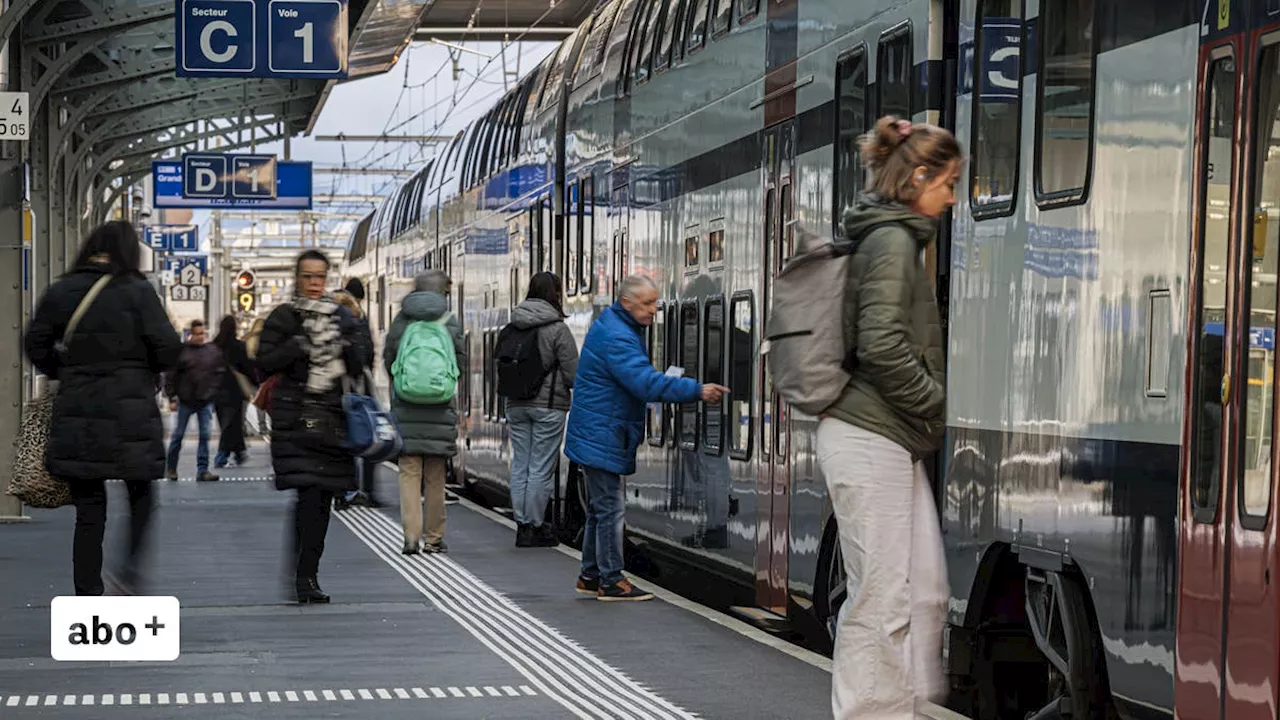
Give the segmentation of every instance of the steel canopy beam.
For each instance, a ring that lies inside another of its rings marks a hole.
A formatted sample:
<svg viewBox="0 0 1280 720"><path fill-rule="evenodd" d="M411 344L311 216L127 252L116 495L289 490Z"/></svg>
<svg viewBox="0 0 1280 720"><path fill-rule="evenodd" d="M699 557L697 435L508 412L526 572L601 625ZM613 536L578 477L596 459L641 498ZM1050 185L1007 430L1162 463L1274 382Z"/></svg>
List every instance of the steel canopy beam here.
<svg viewBox="0 0 1280 720"><path fill-rule="evenodd" d="M170 1L148 4L120 3L101 16L93 11L89 17L59 22L45 22L24 33L24 42L31 44L40 44L54 42L79 42L117 33L120 29L158 20L172 20L175 13L175 3ZM47 6L54 6L58 3L46 1ZM91 7L91 3L84 3L84 7Z"/></svg>
<svg viewBox="0 0 1280 720"><path fill-rule="evenodd" d="M297 91L284 95L264 93L246 98L242 94L233 90L221 93L205 94L186 100L155 107L145 113L139 113L119 122L104 121L89 130L89 143L98 143L123 137L132 137L201 120L211 120L217 118L235 118L247 111L269 112L273 114L291 116L308 113L314 94L304 91Z"/></svg>

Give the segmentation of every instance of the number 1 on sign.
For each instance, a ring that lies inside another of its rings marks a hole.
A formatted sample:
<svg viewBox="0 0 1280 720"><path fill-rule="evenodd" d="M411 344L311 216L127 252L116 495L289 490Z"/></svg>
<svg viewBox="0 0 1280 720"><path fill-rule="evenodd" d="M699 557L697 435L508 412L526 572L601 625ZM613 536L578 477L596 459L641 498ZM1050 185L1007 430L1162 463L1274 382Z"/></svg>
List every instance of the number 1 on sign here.
<svg viewBox="0 0 1280 720"><path fill-rule="evenodd" d="M259 188L258 173L258 168L254 168L249 170L248 174L250 179L252 192L257 193Z"/></svg>
<svg viewBox="0 0 1280 720"><path fill-rule="evenodd" d="M313 63L313 23L307 22L299 29L295 31L294 36L303 39L303 62L309 64Z"/></svg>

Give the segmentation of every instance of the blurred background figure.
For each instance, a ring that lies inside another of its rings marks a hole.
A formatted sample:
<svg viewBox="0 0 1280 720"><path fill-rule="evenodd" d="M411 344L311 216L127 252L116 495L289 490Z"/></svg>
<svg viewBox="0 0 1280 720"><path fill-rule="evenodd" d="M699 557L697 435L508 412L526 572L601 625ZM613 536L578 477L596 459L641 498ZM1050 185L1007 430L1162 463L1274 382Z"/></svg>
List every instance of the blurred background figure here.
<svg viewBox="0 0 1280 720"><path fill-rule="evenodd" d="M168 374L166 382L166 393L170 400L170 410L177 413L168 450L166 475L170 481L178 480L178 464L184 438L190 419L195 415L198 424L197 481L215 481L219 478L209 471L209 450L214 410L214 402L226 374L224 358L217 346L208 343L207 329L203 321L196 320L191 323L189 335L179 356L178 363Z"/></svg>
<svg viewBox="0 0 1280 720"><path fill-rule="evenodd" d="M176 364L183 345L152 286L139 271L140 239L128 222L110 222L95 229L82 245L72 270L50 287L39 301L25 339L25 351L32 364L58 385L46 458L49 473L69 483L77 512L72 550L74 587L76 595L103 595L103 543L107 514L106 479L122 479L129 495L130 515L127 554L118 577L125 592L142 593L141 560L153 510L152 485L165 471L164 427L155 395L158 377ZM64 332L79 306L83 313L67 345L62 347ZM98 295L81 306L93 287L102 281Z"/></svg>
<svg viewBox="0 0 1280 720"><path fill-rule="evenodd" d="M248 459L245 435L245 416L246 404L255 397L259 381L257 368L250 361L245 343L236 337L237 323L232 314L222 317L214 344L220 351L224 362L224 373L214 401L220 431L219 446L214 462L215 468L225 468L233 454L237 465L244 465Z"/></svg>

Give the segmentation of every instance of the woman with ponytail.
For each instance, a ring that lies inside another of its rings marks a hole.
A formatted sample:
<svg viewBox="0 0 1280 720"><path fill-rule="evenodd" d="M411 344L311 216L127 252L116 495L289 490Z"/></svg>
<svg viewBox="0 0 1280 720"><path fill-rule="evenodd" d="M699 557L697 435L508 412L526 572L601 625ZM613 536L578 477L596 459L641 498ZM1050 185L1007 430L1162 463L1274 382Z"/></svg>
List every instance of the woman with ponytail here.
<svg viewBox="0 0 1280 720"><path fill-rule="evenodd" d="M858 244L851 258L845 298L845 344L850 352L852 376L840 399L821 415L816 448L838 522L839 540L849 584L848 598L841 609L833 660L833 713L838 720L913 718L916 700L940 701L946 693L941 664L941 635L949 593L938 517L924 462L939 449L945 421L944 351L933 287L923 261L924 252L935 240L940 218L955 202L954 188L963 160L960 145L948 130L891 117L882 118L862 142L862 158L873 174L867 191L840 217L843 234Z"/></svg>

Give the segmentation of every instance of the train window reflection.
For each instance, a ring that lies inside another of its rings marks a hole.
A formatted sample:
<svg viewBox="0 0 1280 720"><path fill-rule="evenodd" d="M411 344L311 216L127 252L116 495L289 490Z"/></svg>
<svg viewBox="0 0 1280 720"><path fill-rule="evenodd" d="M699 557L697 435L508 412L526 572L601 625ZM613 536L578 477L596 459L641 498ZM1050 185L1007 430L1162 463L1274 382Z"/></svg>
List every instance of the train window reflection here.
<svg viewBox="0 0 1280 720"><path fill-rule="evenodd" d="M659 71L677 63L678 54L672 52L673 48L679 46L672 41L680 31L680 20L684 11L684 0L673 0L667 8L661 33L659 37L657 53L654 58L654 71Z"/></svg>
<svg viewBox="0 0 1280 720"><path fill-rule="evenodd" d="M979 7L979 30L975 51L977 70L974 74L974 114L971 174L971 200L976 214L988 216L1012 211L1017 188L1022 84L1022 0L983 0Z"/></svg>
<svg viewBox="0 0 1280 720"><path fill-rule="evenodd" d="M740 21L744 21L753 17L758 13L760 0L738 0L738 16Z"/></svg>
<svg viewBox="0 0 1280 720"><path fill-rule="evenodd" d="M730 393L729 400L729 421L730 425L729 440L731 457L746 460L750 458L752 446L752 395L754 388L754 349L753 296L748 292L734 296L730 310L730 331L728 364Z"/></svg>
<svg viewBox="0 0 1280 720"><path fill-rule="evenodd" d="M1197 323L1199 327L1193 407L1194 417L1191 470L1193 518L1200 522L1212 522L1216 519L1221 483L1222 393L1224 362L1223 324L1225 320L1229 217L1232 210L1231 188L1234 171L1232 136L1235 123L1235 96L1236 70L1233 57L1217 59L1210 68L1207 85L1209 89L1206 123L1208 134L1204 147L1206 174L1204 179L1201 224L1203 245L1199 254Z"/></svg>
<svg viewBox="0 0 1280 720"><path fill-rule="evenodd" d="M1047 0L1041 5L1040 30L1042 81L1040 85L1037 143L1037 164L1038 192L1042 195L1061 197L1068 200L1083 199L1089 169L1092 140L1094 53L1094 0Z"/></svg>
<svg viewBox="0 0 1280 720"><path fill-rule="evenodd" d="M1240 500L1240 508L1246 526L1264 527L1271 499L1271 449L1274 432L1272 422L1275 384L1274 379L1277 296L1277 256L1280 251L1280 211L1275 207L1280 198L1280 162L1275 161L1280 142L1275 126L1280 113L1280 45L1270 45L1263 52L1255 105L1258 109L1257 127L1266 129L1254 135L1257 176L1254 180L1253 222L1244 228L1251 236L1245 261L1248 273L1244 287L1249 296L1249 343L1247 387L1244 391L1244 440ZM1263 520L1257 526L1249 522L1249 516Z"/></svg>
<svg viewBox="0 0 1280 720"><path fill-rule="evenodd" d="M575 296L578 291L578 282L580 275L578 267L581 254L581 224L579 220L581 213L579 206L581 202L579 186L576 182L570 185L568 193L568 220L565 224L565 242L567 265L563 278L566 296Z"/></svg>
<svg viewBox="0 0 1280 720"><path fill-rule="evenodd" d="M704 309L704 332L703 336L704 360L702 382L724 385L724 301L722 297L707 299ZM704 450L710 454L721 455L723 445L723 404L707 404L703 406L702 429L702 441Z"/></svg>
<svg viewBox="0 0 1280 720"><path fill-rule="evenodd" d="M684 377L699 380L698 366L699 352L699 317L697 301L689 301L682 304L680 312L681 338L681 365L684 371ZM679 412L679 438L681 449L694 450L697 446L697 426L698 402L681 404Z"/></svg>
<svg viewBox="0 0 1280 720"><path fill-rule="evenodd" d="M659 303L654 319L649 329L649 345L651 365L660 372L665 372L664 362L666 357L665 342L667 337L665 316L666 310L664 303ZM665 443L666 407L663 403L649 403L647 410L648 419L647 434L649 444L656 446L661 446Z"/></svg>
<svg viewBox="0 0 1280 720"><path fill-rule="evenodd" d="M690 11L686 24L687 32L687 41L686 45L688 53L693 53L704 46L709 10L709 0L692 0Z"/></svg>
<svg viewBox="0 0 1280 720"><path fill-rule="evenodd" d="M731 22L732 0L716 0L715 9L713 15L712 28L711 33L713 37L718 37L729 29Z"/></svg>
<svg viewBox="0 0 1280 720"><path fill-rule="evenodd" d="M838 61L836 70L835 93L838 117L835 145L835 211L832 218L837 222L845 209L853 205L862 186L862 165L858 142L861 135L867 131L867 62L865 49L859 48Z"/></svg>
<svg viewBox="0 0 1280 720"><path fill-rule="evenodd" d="M904 26L881 39L878 51L878 78L880 115L895 115L902 118L910 118L912 113L912 60L911 31L909 26Z"/></svg>

